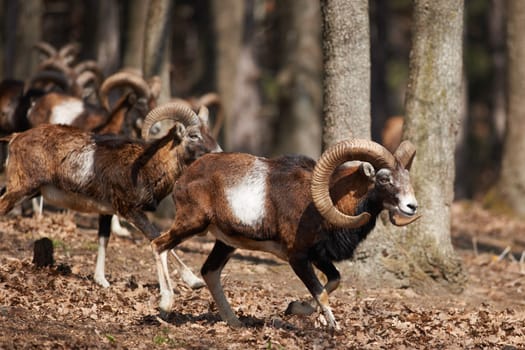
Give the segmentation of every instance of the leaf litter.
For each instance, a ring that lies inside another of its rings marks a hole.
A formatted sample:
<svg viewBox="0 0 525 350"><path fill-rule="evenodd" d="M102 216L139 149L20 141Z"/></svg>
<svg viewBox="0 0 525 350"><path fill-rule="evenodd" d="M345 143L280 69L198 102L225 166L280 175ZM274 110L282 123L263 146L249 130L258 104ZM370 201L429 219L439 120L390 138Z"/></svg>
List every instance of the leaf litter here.
<svg viewBox="0 0 525 350"><path fill-rule="evenodd" d="M453 207L452 239L469 275L469 285L461 295L419 295L411 290L364 289L345 277L345 264L339 265L343 279L339 289L329 298L341 330L333 333L328 332L318 312L308 316L290 316L283 313L290 301L309 297L306 289L287 265L265 253L238 251L223 272L224 290L234 310L247 327L233 330L220 320L217 310L207 289L192 290L179 280L175 270L173 274L176 303L167 321L158 317L158 287L152 254L148 242L135 232L135 241L112 236L108 249L106 267L110 288L104 289L95 284L92 277L96 253L96 230L94 225L75 225L77 221L96 223L96 219L65 213L47 213L41 218L9 216L0 219L0 349L49 349L98 348L149 349L153 347L184 349L484 349L525 349L525 270L519 255L525 250L525 222L489 213L474 203L456 203ZM211 237L198 237L182 244L178 251L185 262L195 271L199 270L213 244ZM32 243L43 236L53 240L55 248L55 266L37 269L32 263ZM506 247L510 247L504 257L500 257Z"/></svg>

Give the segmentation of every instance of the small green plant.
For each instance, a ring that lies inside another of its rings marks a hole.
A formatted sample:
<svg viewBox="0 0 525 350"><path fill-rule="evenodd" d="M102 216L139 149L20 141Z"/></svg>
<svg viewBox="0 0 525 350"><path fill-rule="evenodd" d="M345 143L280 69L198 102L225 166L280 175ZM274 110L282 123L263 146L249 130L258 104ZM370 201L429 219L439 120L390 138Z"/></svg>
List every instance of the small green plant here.
<svg viewBox="0 0 525 350"><path fill-rule="evenodd" d="M116 338L112 335L110 334L106 334L105 336L111 343L115 343L116 342Z"/></svg>
<svg viewBox="0 0 525 350"><path fill-rule="evenodd" d="M169 340L169 338L168 338L163 335L157 335L153 338L153 342L157 345L161 345L167 343Z"/></svg>
<svg viewBox="0 0 525 350"><path fill-rule="evenodd" d="M96 243L90 242L83 244L83 248L90 251L97 251L98 249L98 244Z"/></svg>
<svg viewBox="0 0 525 350"><path fill-rule="evenodd" d="M180 347L184 345L182 344L176 340L169 337L170 332L168 328L162 328L161 333L154 336L153 341L155 345L163 345L165 344L171 347Z"/></svg>
<svg viewBox="0 0 525 350"><path fill-rule="evenodd" d="M271 339L269 339L267 340L266 349L270 350L274 349L283 350L285 349L285 347L277 343L272 343Z"/></svg>
<svg viewBox="0 0 525 350"><path fill-rule="evenodd" d="M65 255L69 255L70 251L69 247L66 244L66 243L60 240L53 239L52 242L54 250L61 249Z"/></svg>

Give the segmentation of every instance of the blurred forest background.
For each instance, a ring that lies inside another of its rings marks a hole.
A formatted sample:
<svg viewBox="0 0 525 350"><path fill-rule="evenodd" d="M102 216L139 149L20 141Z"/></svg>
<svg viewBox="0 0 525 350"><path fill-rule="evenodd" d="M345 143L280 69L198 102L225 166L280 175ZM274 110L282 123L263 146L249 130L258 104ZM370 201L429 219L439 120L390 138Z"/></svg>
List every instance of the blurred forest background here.
<svg viewBox="0 0 525 350"><path fill-rule="evenodd" d="M321 151L322 74L321 14L318 1L266 0L202 0L152 1L162 13L147 8L147 0L0 0L0 77L25 80L31 77L38 62L38 53L32 46L41 40L59 48L74 41L81 44L78 60L95 59L106 77L124 67L144 68L145 76L156 74L164 75L161 102L173 97L197 96L210 91L218 91L222 97L227 119L220 138L223 148L228 151L244 151L260 155L271 156L284 153L302 153L317 158ZM506 51L505 2L496 0L470 0L465 2L464 51L464 113L458 137L455 194L455 198L483 198L496 181L499 172L506 121ZM412 0L370 0L372 138L380 142L382 129L389 116L403 115L412 32ZM156 35L161 38L161 42L148 48L138 37L147 39ZM148 68L147 57L153 57L154 64ZM160 32L154 32L160 23Z"/></svg>

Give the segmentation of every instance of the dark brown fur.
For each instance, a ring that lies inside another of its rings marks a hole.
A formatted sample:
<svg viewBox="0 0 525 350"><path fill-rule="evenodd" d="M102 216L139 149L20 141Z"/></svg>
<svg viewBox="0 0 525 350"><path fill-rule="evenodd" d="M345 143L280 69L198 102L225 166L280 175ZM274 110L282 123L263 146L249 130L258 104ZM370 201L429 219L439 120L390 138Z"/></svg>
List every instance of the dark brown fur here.
<svg viewBox="0 0 525 350"><path fill-rule="evenodd" d="M9 146L9 158L6 169L6 192L0 199L0 215L6 215L18 201L39 191L43 186L50 185L68 193L87 198L95 202L110 204L114 212L129 220L151 238L157 236L159 232L144 228L140 221L146 218L142 210L153 210L160 201L171 192L173 185L183 168L199 156L213 149L216 145L192 140L188 135L199 131L185 130L178 125L172 129L168 135L149 144L120 137L85 132L73 127L58 125L43 125L18 134L11 138ZM82 167L86 165L85 150L92 150L93 169L86 174ZM142 159L146 153L150 155L148 159ZM83 209L79 206L75 210Z"/></svg>
<svg viewBox="0 0 525 350"><path fill-rule="evenodd" d="M337 327L328 304L328 296L339 284L340 276L333 262L351 258L357 246L375 226L377 216L387 205L397 205L397 195L402 191L412 192L407 170L398 165L398 170L383 169L379 174L365 175L361 167L339 168L332 177L330 192L336 207L349 215L357 215L367 211L372 217L365 226L349 229L336 227L325 220L313 204L310 188L315 161L303 156L289 156L272 159L261 158L241 153L207 154L187 168L175 186L173 196L175 203L175 220L170 229L151 243L158 254L175 247L180 243L194 235L209 230L217 239L215 246L203 266L201 272L218 306L221 317L231 325L236 326L241 325L224 297L220 283L220 272L236 248L260 250L272 253L289 262L294 271L303 282L324 312L331 327ZM252 174L253 169L265 171L264 216L250 222L242 221L235 215L227 198L226 190L236 185L237 180L246 178L247 173ZM327 276L328 281L324 287L315 275L312 265L318 268ZM256 163L265 167L253 168Z"/></svg>

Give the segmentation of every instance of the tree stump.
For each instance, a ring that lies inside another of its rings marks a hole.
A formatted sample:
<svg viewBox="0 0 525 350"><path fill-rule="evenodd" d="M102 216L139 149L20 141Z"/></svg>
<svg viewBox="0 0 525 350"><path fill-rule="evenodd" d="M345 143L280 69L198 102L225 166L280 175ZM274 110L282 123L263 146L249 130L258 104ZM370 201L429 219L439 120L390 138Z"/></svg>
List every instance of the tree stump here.
<svg viewBox="0 0 525 350"><path fill-rule="evenodd" d="M38 267L46 267L54 265L53 251L54 253L52 241L49 238L45 237L35 241L34 246L33 264L34 264Z"/></svg>

